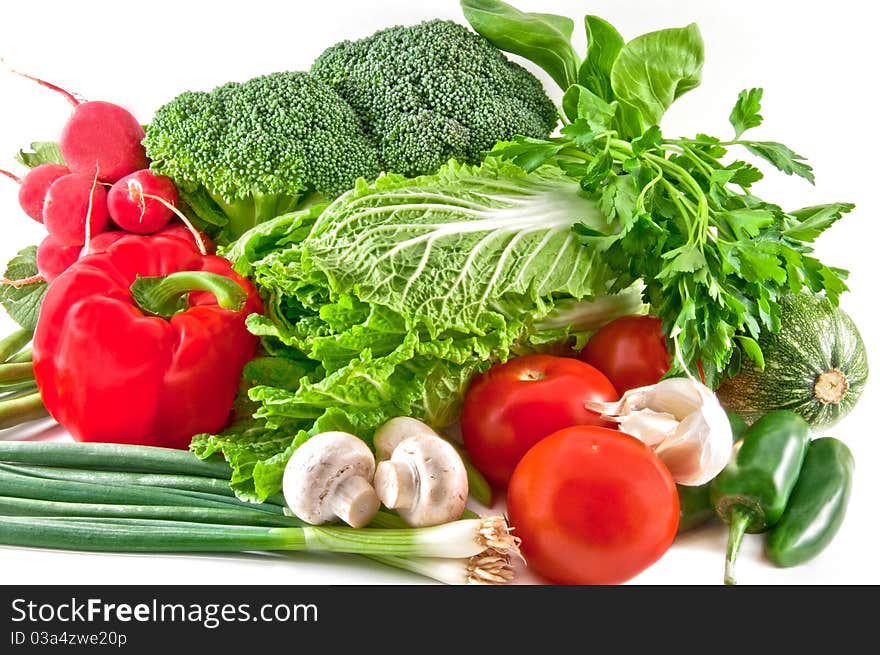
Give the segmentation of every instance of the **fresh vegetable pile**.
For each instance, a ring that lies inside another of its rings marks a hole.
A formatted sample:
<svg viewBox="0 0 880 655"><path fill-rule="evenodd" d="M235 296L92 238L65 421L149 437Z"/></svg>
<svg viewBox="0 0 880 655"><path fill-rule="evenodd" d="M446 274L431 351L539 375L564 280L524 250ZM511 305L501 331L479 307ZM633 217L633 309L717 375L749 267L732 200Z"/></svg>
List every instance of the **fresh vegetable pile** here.
<svg viewBox="0 0 880 655"><path fill-rule="evenodd" d="M766 532L770 561L786 567L813 558L830 542L844 518L853 460L843 441L812 435L843 418L858 401L869 371L858 328L837 305L847 273L818 261L811 244L854 206L844 202L787 211L751 192L763 175L754 160L814 183L811 166L787 145L743 137L761 122L761 88L742 91L729 114L734 137L668 137L658 124L673 101L700 83L704 46L697 26L660 30L627 41L605 20L586 15L587 50L582 57L571 46L574 21L550 14L526 14L498 0L461 0L472 30L448 20L390 27L362 40L332 45L306 71L280 71L181 95L164 104L144 127L120 105L82 100L35 77L75 105L57 143L37 142L18 159L32 170L19 177L21 208L48 228L49 237L9 262L0 301L23 329L0 343L0 425L9 426L50 413L78 441L111 444L0 445L0 543L115 550L347 550L448 582L507 582L520 545L530 568L554 583L611 584L629 580L661 557L678 534L717 517L730 525L726 582L745 532ZM544 68L563 93L558 109L532 74L503 55L505 50ZM512 529L498 516L468 518L467 498L491 507L494 492L505 493Z"/></svg>

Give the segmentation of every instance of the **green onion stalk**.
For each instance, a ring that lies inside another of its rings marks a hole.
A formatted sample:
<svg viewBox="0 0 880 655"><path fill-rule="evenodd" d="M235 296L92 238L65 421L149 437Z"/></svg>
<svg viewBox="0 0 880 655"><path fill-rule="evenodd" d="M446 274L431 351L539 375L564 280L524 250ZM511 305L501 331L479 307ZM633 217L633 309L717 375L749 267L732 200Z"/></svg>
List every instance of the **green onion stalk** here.
<svg viewBox="0 0 880 655"><path fill-rule="evenodd" d="M518 555L518 539L512 536L503 516L465 518L442 525L423 528L406 528L397 514L381 510L368 528L308 525L290 514L279 495L259 504L240 500L229 489L230 468L220 459L200 460L189 452L151 447L114 444L76 444L41 442L0 442L0 543L19 546L110 552L199 552L306 551L357 553L382 563L451 584L475 583L500 584L512 580L511 557Z"/></svg>
<svg viewBox="0 0 880 655"><path fill-rule="evenodd" d="M44 406L36 384L34 376L31 351L27 347L33 335L32 331L21 329L0 340L0 429L6 429L30 421L48 417L48 413Z"/></svg>

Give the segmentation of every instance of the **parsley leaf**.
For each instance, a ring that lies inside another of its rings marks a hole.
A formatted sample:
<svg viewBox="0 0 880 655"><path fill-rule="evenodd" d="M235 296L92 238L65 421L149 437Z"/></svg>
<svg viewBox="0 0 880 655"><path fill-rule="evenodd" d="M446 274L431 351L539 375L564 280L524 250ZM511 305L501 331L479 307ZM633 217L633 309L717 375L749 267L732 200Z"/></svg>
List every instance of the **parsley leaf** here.
<svg viewBox="0 0 880 655"><path fill-rule="evenodd" d="M815 185L815 180L812 167L805 163L805 158L781 143L766 141L742 141L740 142L744 146L753 154L771 163L778 169L788 175L796 174Z"/></svg>
<svg viewBox="0 0 880 655"><path fill-rule="evenodd" d="M730 115L729 120L733 126L735 131L735 138L738 139L747 130L759 126L762 122L764 118L760 115L761 103L763 89L759 88L753 88L753 89L741 91Z"/></svg>

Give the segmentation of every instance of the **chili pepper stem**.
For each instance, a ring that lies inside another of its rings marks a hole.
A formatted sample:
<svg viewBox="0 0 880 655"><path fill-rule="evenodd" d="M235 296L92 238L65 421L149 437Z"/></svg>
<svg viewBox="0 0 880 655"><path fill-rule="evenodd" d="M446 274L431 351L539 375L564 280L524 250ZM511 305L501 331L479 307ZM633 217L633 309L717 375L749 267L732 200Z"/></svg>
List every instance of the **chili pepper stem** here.
<svg viewBox="0 0 880 655"><path fill-rule="evenodd" d="M736 585L734 574L735 561L746 531L752 519L748 511L740 506L736 506L731 510L730 519L730 529L728 539L725 564L724 583L727 585Z"/></svg>

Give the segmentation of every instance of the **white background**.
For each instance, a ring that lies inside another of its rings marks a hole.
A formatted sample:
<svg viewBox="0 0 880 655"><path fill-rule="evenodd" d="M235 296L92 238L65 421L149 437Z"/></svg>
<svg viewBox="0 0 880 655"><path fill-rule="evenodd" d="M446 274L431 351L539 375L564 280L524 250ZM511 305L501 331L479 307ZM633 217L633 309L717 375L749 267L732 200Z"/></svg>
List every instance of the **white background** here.
<svg viewBox="0 0 880 655"><path fill-rule="evenodd" d="M825 262L850 269L850 291L841 302L862 329L874 375L857 409L829 433L847 441L858 464L849 512L836 541L820 556L805 566L778 570L761 557L762 538L748 535L737 566L740 584L880 583L880 568L876 564L880 492L880 436L870 411L878 407L879 342L875 319L880 172L877 127L877 38L872 3L861 0L822 2L751 0L669 0L657 3L646 0L517 0L521 9L569 15L576 20L576 43L583 52L582 16L587 12L607 18L628 39L651 30L697 22L707 43L703 85L677 102L664 120L664 132L671 135L731 134L726 118L740 89L763 85L765 125L754 131L755 137L784 142L809 158L816 171L817 185L770 173L756 193L789 209L834 201L855 201L857 210L830 230L819 243L818 252ZM206 90L221 83L284 69L305 69L324 48L340 40L365 36L382 27L440 17L465 22L456 2L373 1L245 2L42 2L5 2L0 27L0 54L14 67L55 82L90 99L103 99L128 106L142 122L148 122L157 107L186 89ZM424 579L347 556L150 556L86 554L0 548L4 583L95 583L126 584L421 583ZM71 108L61 97L0 69L0 166L21 172L11 155L31 141L55 139ZM632 581L644 584L715 584L721 581L725 530L715 525L680 538L660 561ZM0 260L5 262L21 247L39 242L45 231L18 209L15 185L0 177ZM0 335L14 329L5 314L0 319Z"/></svg>

